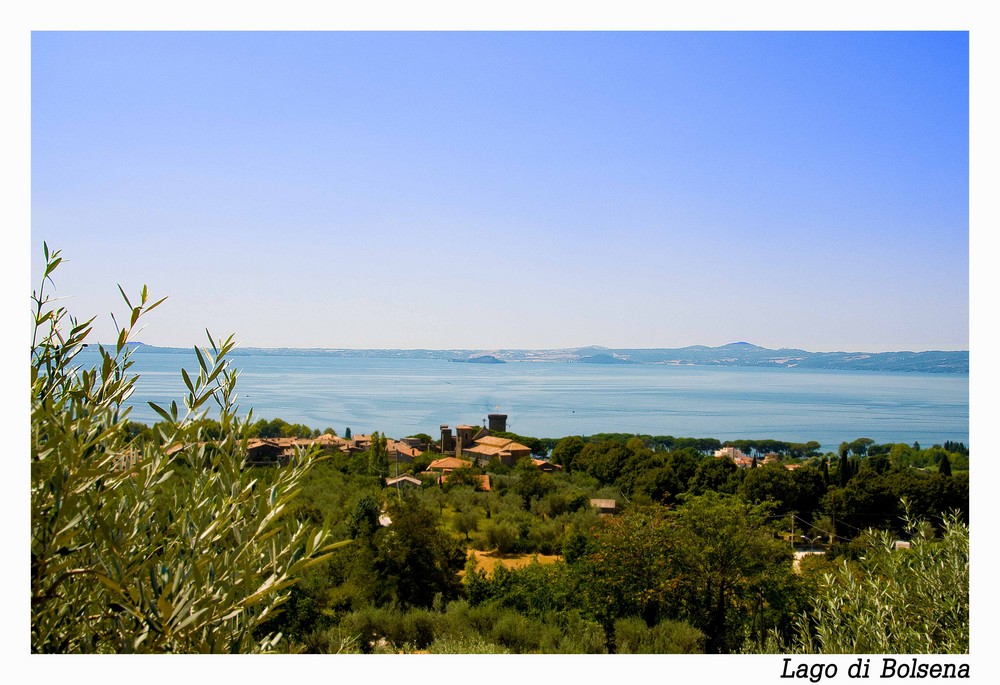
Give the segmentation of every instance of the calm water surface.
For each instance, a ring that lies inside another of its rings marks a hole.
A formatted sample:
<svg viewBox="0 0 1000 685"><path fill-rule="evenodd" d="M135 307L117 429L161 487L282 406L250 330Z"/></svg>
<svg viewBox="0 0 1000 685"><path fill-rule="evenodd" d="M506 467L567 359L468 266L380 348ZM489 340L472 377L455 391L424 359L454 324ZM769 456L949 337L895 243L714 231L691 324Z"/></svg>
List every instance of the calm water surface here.
<svg viewBox="0 0 1000 685"><path fill-rule="evenodd" d="M969 443L968 375L645 365L594 365L549 362L482 365L435 360L338 358L320 355L239 355L231 357L241 374L237 385L241 414L253 406L255 418L276 418L317 428L333 427L341 435L347 426L357 434L378 430L394 438L422 432L437 436L440 424L482 424L488 413L507 413L509 430L536 438L614 432L726 439L753 438L820 442L825 450L834 450L843 441L867 436L878 442L919 442L924 446L949 440ZM140 377L131 400L132 419L151 424L159 418L146 402L181 404L185 391L179 368L198 369L195 355L139 350L133 355L133 369ZM96 351L86 350L81 360L96 356Z"/></svg>

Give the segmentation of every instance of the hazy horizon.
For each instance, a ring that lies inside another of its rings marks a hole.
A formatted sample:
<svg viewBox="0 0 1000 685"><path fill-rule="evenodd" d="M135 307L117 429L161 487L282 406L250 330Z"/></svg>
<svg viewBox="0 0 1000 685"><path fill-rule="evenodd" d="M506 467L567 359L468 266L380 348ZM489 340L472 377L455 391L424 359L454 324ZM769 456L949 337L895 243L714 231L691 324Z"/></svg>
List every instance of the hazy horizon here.
<svg viewBox="0 0 1000 685"><path fill-rule="evenodd" d="M693 343L686 345L649 347L596 345L596 344L549 347L530 346L520 347L500 346L478 347L406 347L402 346L386 347L302 346L285 345L277 346L252 346L239 344L238 338L236 350L246 349L279 350L283 349L298 350L366 351L383 350L416 351L497 351L501 350L516 351L547 351L593 349L602 349L617 350L628 349L637 350L682 349L693 347L719 348L734 345L746 344L776 351L789 350L798 350L819 353L875 353L968 352L969 348L899 349L884 350L838 349L820 350L791 345L785 345L778 347L769 347L746 341L733 341L716 345L706 345L699 343ZM139 340L131 341L144 346L172 349L190 349L196 346L202 348L208 343L207 337L203 335L203 341L186 345L158 345ZM116 343L103 341L95 344L112 345Z"/></svg>

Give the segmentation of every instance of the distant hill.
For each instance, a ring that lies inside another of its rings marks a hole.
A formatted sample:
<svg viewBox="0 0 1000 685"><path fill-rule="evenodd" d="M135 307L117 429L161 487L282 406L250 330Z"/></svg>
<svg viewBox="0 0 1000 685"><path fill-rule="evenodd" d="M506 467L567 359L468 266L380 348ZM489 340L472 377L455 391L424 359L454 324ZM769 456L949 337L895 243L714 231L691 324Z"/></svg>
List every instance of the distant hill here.
<svg viewBox="0 0 1000 685"><path fill-rule="evenodd" d="M632 364L637 362L612 354L601 353L603 354L599 354L579 357L576 361L580 363L603 364Z"/></svg>
<svg viewBox="0 0 1000 685"><path fill-rule="evenodd" d="M466 359L453 358L449 361L456 362L472 363L483 364L503 364L507 362L492 355L483 355L481 356L477 356Z"/></svg>
<svg viewBox="0 0 1000 685"><path fill-rule="evenodd" d="M791 348L769 349L746 342L735 342L713 348L699 345L678 348L628 348L616 349L594 346L558 349L478 350L273 348L237 348L232 355L327 356L357 358L438 359L460 362L495 364L510 362L557 362L599 364L647 364L697 366L721 366L910 372L968 374L969 370L969 351L881 352L813 352ZM138 354L145 350L173 353L189 353L191 348L161 348L141 344L136 345Z"/></svg>

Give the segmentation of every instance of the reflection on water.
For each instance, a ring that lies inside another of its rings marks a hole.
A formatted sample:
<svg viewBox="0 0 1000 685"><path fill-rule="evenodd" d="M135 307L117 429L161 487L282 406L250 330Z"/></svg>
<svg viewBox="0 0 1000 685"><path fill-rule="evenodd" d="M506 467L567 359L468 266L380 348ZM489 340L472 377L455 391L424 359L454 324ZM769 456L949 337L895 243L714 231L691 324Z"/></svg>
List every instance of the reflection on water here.
<svg viewBox="0 0 1000 685"><path fill-rule="evenodd" d="M968 443L968 375L821 371L812 370L636 365L607 366L549 362L479 365L433 360L340 358L318 355L240 355L231 358L240 371L238 386L241 413L253 406L255 418L274 418L342 432L348 425L356 434L379 430L394 438L421 432L437 435L439 424L482 423L490 412L509 414L508 429L523 435L545 437L612 432L732 439L755 438L820 442L826 450L835 450L841 441L868 436L877 442L938 443L950 440ZM185 392L179 368L197 369L195 355L139 350L133 357L140 378L131 401L133 420L153 424L158 418L146 402L181 402Z"/></svg>

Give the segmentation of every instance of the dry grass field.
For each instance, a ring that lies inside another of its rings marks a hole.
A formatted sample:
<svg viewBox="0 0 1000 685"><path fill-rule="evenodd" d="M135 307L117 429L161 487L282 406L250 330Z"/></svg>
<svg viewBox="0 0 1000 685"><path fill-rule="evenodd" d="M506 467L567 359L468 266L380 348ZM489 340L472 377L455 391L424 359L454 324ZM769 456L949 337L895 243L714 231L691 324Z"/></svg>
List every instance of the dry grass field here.
<svg viewBox="0 0 1000 685"><path fill-rule="evenodd" d="M528 554L518 555L500 555L495 552L487 552L475 550L469 550L469 556L475 556L478 565L477 568L481 569L490 574L497 565L502 565L510 569L518 568L530 564L532 560L537 559L538 563L545 564L552 563L561 558L559 555Z"/></svg>

